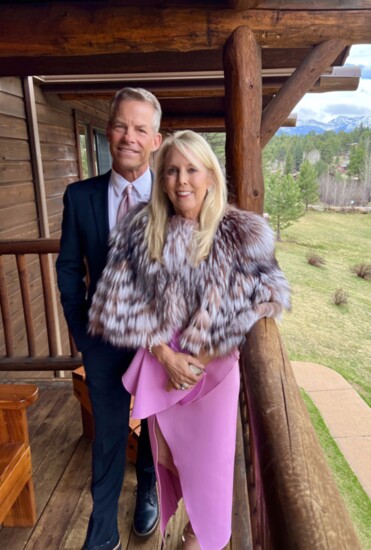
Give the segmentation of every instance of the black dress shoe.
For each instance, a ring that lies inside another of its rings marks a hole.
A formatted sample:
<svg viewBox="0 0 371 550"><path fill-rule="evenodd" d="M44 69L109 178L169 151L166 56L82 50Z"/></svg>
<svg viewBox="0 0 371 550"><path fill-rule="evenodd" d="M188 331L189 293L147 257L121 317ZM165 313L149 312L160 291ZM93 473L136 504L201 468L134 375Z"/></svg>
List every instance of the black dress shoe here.
<svg viewBox="0 0 371 550"><path fill-rule="evenodd" d="M138 491L134 515L133 526L134 533L138 536L142 537L151 535L155 530L159 521L159 513L158 500L156 486L155 486L149 491Z"/></svg>
<svg viewBox="0 0 371 550"><path fill-rule="evenodd" d="M89 546L85 544L82 549L83 550L122 550L122 548L120 540L116 534L115 536L105 543L101 545L97 545Z"/></svg>

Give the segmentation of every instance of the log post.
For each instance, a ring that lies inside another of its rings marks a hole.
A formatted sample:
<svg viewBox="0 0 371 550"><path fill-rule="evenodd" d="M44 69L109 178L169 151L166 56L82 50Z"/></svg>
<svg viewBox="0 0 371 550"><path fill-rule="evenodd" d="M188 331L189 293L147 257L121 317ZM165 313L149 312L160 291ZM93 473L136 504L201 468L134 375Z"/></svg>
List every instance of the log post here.
<svg viewBox="0 0 371 550"><path fill-rule="evenodd" d="M226 168L230 199L243 209L263 213L264 191L260 138L260 130L262 105L261 49L252 31L245 25L235 30L224 46L223 59L225 78L225 116L226 138Z"/></svg>

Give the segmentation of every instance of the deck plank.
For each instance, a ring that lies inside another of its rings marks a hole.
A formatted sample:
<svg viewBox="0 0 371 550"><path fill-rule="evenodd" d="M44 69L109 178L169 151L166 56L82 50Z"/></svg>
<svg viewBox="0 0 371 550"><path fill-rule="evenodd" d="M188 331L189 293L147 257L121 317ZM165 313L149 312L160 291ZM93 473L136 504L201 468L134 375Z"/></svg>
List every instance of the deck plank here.
<svg viewBox="0 0 371 550"><path fill-rule="evenodd" d="M71 389L67 388L48 391L56 400L46 416L40 414L38 419L43 418L31 439L31 450L36 503L38 521L48 503L51 495L56 488L69 462L74 454L80 439L81 429L81 424L79 416L79 406L75 398L71 397ZM0 547L8 548L14 550L23 549L33 532L34 528L4 528L0 533ZM42 409L47 402L41 399ZM41 389L41 396L46 390Z"/></svg>
<svg viewBox="0 0 371 550"><path fill-rule="evenodd" d="M72 516L81 494L88 482L90 457L90 442L85 439L81 438L77 447L60 480L40 518L37 523L29 540L25 547L25 550L39 550L42 548L59 549L64 538Z"/></svg>
<svg viewBox="0 0 371 550"><path fill-rule="evenodd" d="M72 382L59 380L49 381L42 380L39 387L40 398L30 409L29 422L33 471L38 518L34 528L0 528L0 548L12 550L39 550L49 548L53 550L81 550L85 537L87 525L92 505L90 493L90 472L91 454L90 443L81 436L82 431L79 404L73 395ZM136 537L132 531L132 520L134 511L136 482L135 469L132 464L127 464L123 490L120 497L118 521L123 550L163 550L164 546L159 528L150 538L144 539ZM235 473L233 521L233 533L231 542L224 550L251 550L249 535L249 525L246 519L248 507L241 428L239 424L238 432ZM181 550L181 533L188 520L183 503L181 502L175 515L170 522L165 536L166 550Z"/></svg>

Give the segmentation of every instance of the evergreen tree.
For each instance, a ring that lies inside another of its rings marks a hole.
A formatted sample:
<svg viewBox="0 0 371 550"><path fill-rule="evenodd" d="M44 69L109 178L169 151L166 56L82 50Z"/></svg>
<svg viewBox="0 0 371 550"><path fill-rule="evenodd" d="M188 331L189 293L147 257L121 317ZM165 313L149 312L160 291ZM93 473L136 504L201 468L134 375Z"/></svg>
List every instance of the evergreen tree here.
<svg viewBox="0 0 371 550"><path fill-rule="evenodd" d="M297 180L300 190L301 198L305 205L305 211L308 212L308 205L313 202L315 202L319 199L317 172L314 166L312 165L307 160L302 163L299 174Z"/></svg>
<svg viewBox="0 0 371 550"><path fill-rule="evenodd" d="M209 132L205 133L200 133L200 135L206 139L212 148L218 159L223 169L224 169L225 165L225 139L226 137L225 132Z"/></svg>
<svg viewBox="0 0 371 550"><path fill-rule="evenodd" d="M360 177L364 166L365 160L365 150L364 146L360 144L356 144L351 148L348 167L347 170L348 175L355 177Z"/></svg>
<svg viewBox="0 0 371 550"><path fill-rule="evenodd" d="M296 138L293 144L292 149L294 168L295 171L299 171L301 165L303 161L303 147L302 140Z"/></svg>
<svg viewBox="0 0 371 550"><path fill-rule="evenodd" d="M294 170L294 159L293 154L291 148L290 148L288 152L287 152L285 164L285 175L292 174Z"/></svg>
<svg viewBox="0 0 371 550"><path fill-rule="evenodd" d="M300 189L297 183L291 175L273 174L267 178L266 184L265 209L269 215L269 221L276 233L278 242L281 240L281 230L289 226L303 214L303 207L300 195Z"/></svg>

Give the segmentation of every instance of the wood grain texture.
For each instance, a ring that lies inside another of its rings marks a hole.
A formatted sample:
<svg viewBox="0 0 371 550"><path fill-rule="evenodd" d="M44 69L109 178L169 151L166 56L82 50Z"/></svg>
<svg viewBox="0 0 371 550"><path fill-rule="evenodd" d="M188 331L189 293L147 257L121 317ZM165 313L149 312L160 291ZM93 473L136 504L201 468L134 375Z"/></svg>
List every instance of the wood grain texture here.
<svg viewBox="0 0 371 550"><path fill-rule="evenodd" d="M267 513L274 548L310 550L357 550L361 548L343 501L339 493L301 397L294 376L275 323L273 319L262 319L256 323L248 334L242 354L242 370L245 390L248 397L249 415L261 477L255 485L261 488L261 494L257 495L258 512L262 518Z"/></svg>
<svg viewBox="0 0 371 550"><path fill-rule="evenodd" d="M31 455L29 440L26 409L38 399L38 388L34 385L24 385L0 384L0 522L7 526L32 526L36 520L36 509L34 491L32 479Z"/></svg>
<svg viewBox="0 0 371 550"><path fill-rule="evenodd" d="M309 3L301 10L269 9L239 11L228 9L151 8L123 7L117 5L87 5L71 2L62 4L29 6L22 4L2 5L2 26L0 36L0 57L56 57L84 55L126 54L175 51L180 52L220 49L233 31L243 24L249 26L263 47L294 48L309 47L328 39L344 39L349 44L370 43L371 9L341 9L313 10ZM14 76L17 70L14 66Z"/></svg>
<svg viewBox="0 0 371 550"><path fill-rule="evenodd" d="M28 270L25 255L21 254L16 256L16 258L20 287L25 324L27 338L28 350L28 355L32 357L36 355L35 340L35 335L32 315L31 298L28 280Z"/></svg>
<svg viewBox="0 0 371 550"><path fill-rule="evenodd" d="M227 178L231 200L236 202L240 208L262 213L264 200L264 190L260 138L260 127L262 107L261 50L251 30L244 26L236 30L225 45L223 58L225 77L226 164Z"/></svg>
<svg viewBox="0 0 371 550"><path fill-rule="evenodd" d="M255 8L259 6L262 2L262 0L229 0L229 3L232 8L241 11Z"/></svg>

